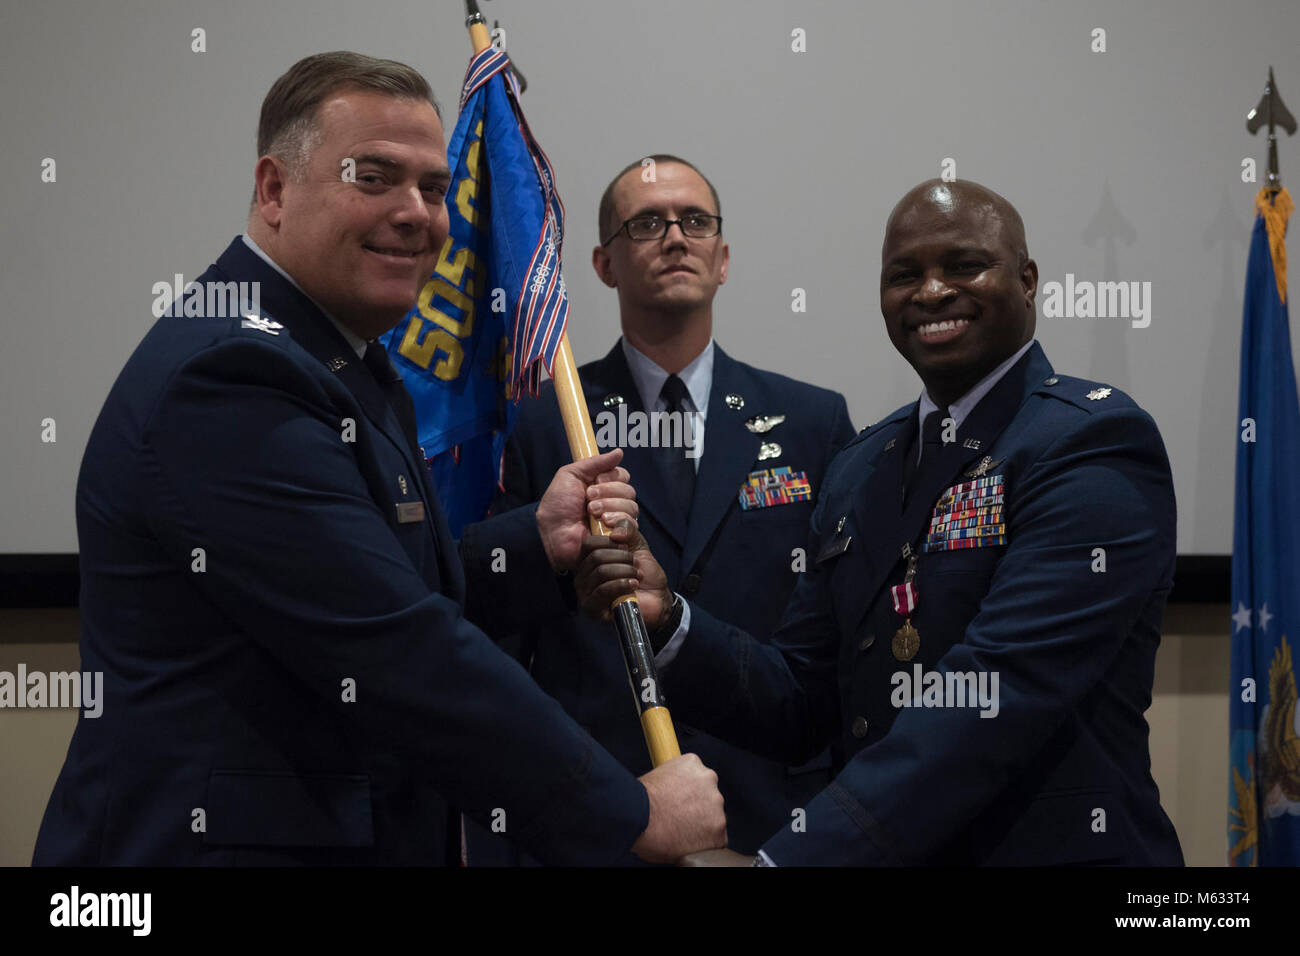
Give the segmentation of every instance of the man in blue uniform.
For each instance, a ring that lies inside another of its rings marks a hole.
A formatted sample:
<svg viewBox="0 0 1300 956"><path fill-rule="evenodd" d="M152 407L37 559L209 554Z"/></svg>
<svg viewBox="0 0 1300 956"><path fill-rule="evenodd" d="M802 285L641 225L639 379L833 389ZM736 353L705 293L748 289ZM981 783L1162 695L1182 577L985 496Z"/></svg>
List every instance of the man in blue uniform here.
<svg viewBox="0 0 1300 956"><path fill-rule="evenodd" d="M729 254L715 188L690 162L660 153L627 166L611 181L599 205L600 245L593 250L593 266L603 282L617 292L622 336L604 358L581 367L580 375L599 444L620 447L637 492L641 527L673 586L698 604L766 641L803 567L807 525L829 461L854 435L843 395L742 363L726 354L713 339L713 301L729 270ZM640 774L650 768L649 757L612 626L577 614L529 630L523 638L523 659L538 682L629 769ZM772 760L735 747L677 721L680 743L716 772L726 801L729 843L750 852L829 782L829 752L794 761ZM507 447L498 511L526 505L540 498L553 474L572 458L552 388L523 407ZM675 413L686 426L662 444L647 413ZM499 854L486 847L478 862L501 862Z"/></svg>
<svg viewBox="0 0 1300 956"><path fill-rule="evenodd" d="M860 434L833 462L811 523L811 565L798 584L772 645L670 592L665 577L632 527L620 527L613 540L634 544L633 562L604 538L589 538L577 585L585 606L599 612L639 568L641 607L652 627L674 714L778 759L799 760L835 739L844 757L836 779L807 805L803 818L766 839L758 859L773 864L1182 864L1180 847L1151 777L1146 722L1161 620L1175 559L1175 506L1168 461L1155 423L1129 397L1108 386L1056 374L1034 337L1037 267L1028 255L1020 216L1002 197L972 183L930 181L909 192L892 211L882 253L881 306L890 339L925 384L921 397Z"/></svg>
<svg viewBox="0 0 1300 956"><path fill-rule="evenodd" d="M255 197L247 229L143 340L117 379L89 440L78 488L83 668L105 674L102 716L80 719L36 842L35 864L433 864L459 859L461 838L450 807L498 823L545 862L600 865L633 852L658 862L723 840L722 802L713 775L690 754L636 780L464 616L466 577L415 439L412 403L383 348L372 340L409 311L448 233L444 194L450 181L441 126L426 80L403 64L343 52L306 58L277 81L262 106ZM574 566L583 534L586 492L592 483L616 512L636 514L616 452L560 471L538 506L468 530L462 544L470 579L470 610L499 627L519 626L508 610L538 615L567 610L553 573ZM552 600L521 608L501 592L514 582L488 572L481 537L510 542L511 561L542 581L533 591Z"/></svg>

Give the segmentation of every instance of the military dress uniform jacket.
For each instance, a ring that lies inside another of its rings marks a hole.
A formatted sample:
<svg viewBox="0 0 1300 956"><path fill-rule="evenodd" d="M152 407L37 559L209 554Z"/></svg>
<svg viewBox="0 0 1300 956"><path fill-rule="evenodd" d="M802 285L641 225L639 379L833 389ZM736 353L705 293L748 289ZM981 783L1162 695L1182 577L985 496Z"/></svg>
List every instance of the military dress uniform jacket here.
<svg viewBox="0 0 1300 956"><path fill-rule="evenodd" d="M715 345L703 447L689 520L675 507L654 447L625 447L623 463L637 492L641 529L673 587L699 605L763 640L773 631L797 578L798 550L806 544L807 525L829 463L854 434L843 395L736 361ZM579 613L530 630L524 637L524 658L537 682L635 774L650 770L650 760L613 626ZM829 781L829 754L810 753L795 761L777 762L720 741L678 720L677 729L683 751L694 752L718 774L726 805L731 846L753 851ZM555 471L572 459L553 390L549 385L539 399L524 405L506 449L499 509L521 507L540 498ZM604 413L616 422L622 404L630 414L644 411L620 341L603 359L584 365L579 372L593 423ZM790 469L767 482L773 490L764 497L756 490L768 469ZM664 681L668 706L676 718L672 681ZM740 507L742 486L751 485L750 507Z"/></svg>
<svg viewBox="0 0 1300 956"><path fill-rule="evenodd" d="M1175 503L1167 455L1154 421L1123 393L1055 373L1036 342L980 402L940 450L942 467L902 505L904 455L916 455L917 404L908 405L858 436L832 464L811 523L810 569L801 577L772 645L759 642L695 604L681 651L664 672L677 716L784 761L798 761L836 739L844 758L835 781L809 804L801 827L788 826L763 846L776 864L1182 864L1180 846L1151 776L1146 722L1163 607L1172 582L1175 553ZM919 551L910 621L920 638L912 660L897 659L892 638L906 619L894 610L891 588L905 582L904 544ZM975 706L980 675L993 706Z"/></svg>
<svg viewBox="0 0 1300 956"><path fill-rule="evenodd" d="M548 863L600 864L623 856L648 822L645 789L463 615L465 574L434 492L377 380L314 304L237 239L198 282L260 281L261 317L161 317L137 348L113 387L87 444L78 487L83 669L105 674L102 716L80 718L37 838L35 864L437 864L459 855L459 832L448 833L448 804L485 817L500 808L508 831ZM523 512L490 523L493 540L510 539L515 560L539 564L551 581L532 513ZM487 607L506 608L504 595L486 591ZM503 578L471 574L498 589ZM471 528L465 550L477 562Z"/></svg>

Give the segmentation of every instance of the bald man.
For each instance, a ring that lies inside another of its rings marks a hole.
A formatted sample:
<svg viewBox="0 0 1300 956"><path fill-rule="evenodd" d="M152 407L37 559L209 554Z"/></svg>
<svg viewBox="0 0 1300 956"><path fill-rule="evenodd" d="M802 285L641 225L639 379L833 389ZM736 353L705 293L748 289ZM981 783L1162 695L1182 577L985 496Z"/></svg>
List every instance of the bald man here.
<svg viewBox="0 0 1300 956"><path fill-rule="evenodd" d="M657 656L677 717L776 758L794 762L834 741L841 759L833 782L809 803L799 826L786 826L762 844L761 864L1064 865L1182 865L1181 849L1150 774L1147 724L1156 650L1175 559L1175 504L1168 459L1154 421L1127 396L1112 387L1055 373L1034 337L1038 268L1028 253L1021 217L1004 198L977 184L929 181L904 195L889 219L882 253L881 308L890 340L923 380L920 398L860 434L832 463L811 521L810 568L800 579L772 643L764 644L693 604ZM613 542L632 546L634 559L604 538L588 538L577 587L585 607L600 611L639 571L641 608L652 628L661 627L676 600L639 533L622 527Z"/></svg>

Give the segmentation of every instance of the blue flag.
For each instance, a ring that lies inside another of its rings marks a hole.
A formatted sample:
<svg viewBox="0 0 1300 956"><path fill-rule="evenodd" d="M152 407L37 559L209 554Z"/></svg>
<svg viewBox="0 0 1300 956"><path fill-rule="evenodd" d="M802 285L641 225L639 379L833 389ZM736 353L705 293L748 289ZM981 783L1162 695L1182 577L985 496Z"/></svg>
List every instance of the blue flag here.
<svg viewBox="0 0 1300 956"><path fill-rule="evenodd" d="M560 266L564 211L555 189L551 165L532 137L519 106L519 90L505 53L490 47L472 59L461 95L459 117L447 153L453 179L447 197L450 229L435 270L420 292L415 306L401 322L380 339L402 373L416 409L419 435L453 534L486 515L498 483L505 442L523 389L536 393L543 363L549 372L565 330L568 302Z"/></svg>
<svg viewBox="0 0 1300 956"><path fill-rule="evenodd" d="M1284 189L1270 202L1264 189L1256 200L1257 213L1247 267L1241 359L1232 582L1232 632L1230 704L1230 777L1228 823L1228 862L1232 865L1300 865L1300 725L1297 721L1297 681L1295 643L1300 634L1300 502L1295 483L1300 471L1300 406L1289 340L1284 236L1293 201Z"/></svg>

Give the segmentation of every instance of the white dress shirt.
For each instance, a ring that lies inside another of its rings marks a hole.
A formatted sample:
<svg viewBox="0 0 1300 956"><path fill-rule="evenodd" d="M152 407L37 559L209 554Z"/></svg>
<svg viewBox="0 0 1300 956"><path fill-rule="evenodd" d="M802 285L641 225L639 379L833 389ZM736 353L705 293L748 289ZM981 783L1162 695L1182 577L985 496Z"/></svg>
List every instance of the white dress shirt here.
<svg viewBox="0 0 1300 956"><path fill-rule="evenodd" d="M948 406L949 415L955 422L954 429L958 428L979 402L1021 358L1032 346L1035 340L1031 339L1014 354L994 369L963 396ZM918 405L918 429L922 426L928 413L938 410L938 406L930 397L927 390L923 388ZM922 451L922 444L918 439L916 452L918 464Z"/></svg>
<svg viewBox="0 0 1300 956"><path fill-rule="evenodd" d="M688 394L686 411L694 413L694 469L698 472L703 452L704 432L711 389L714 353L714 344L711 338L702 352L678 373L686 387ZM621 342L628 367L641 399L643 408L648 412L667 411L667 403L660 394L670 374L623 338Z"/></svg>

